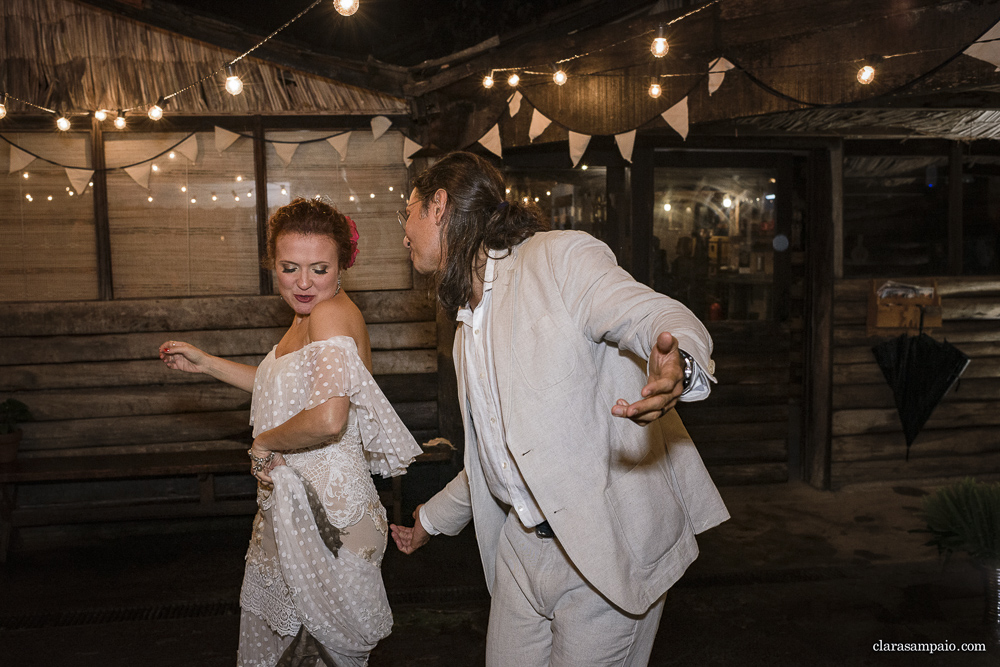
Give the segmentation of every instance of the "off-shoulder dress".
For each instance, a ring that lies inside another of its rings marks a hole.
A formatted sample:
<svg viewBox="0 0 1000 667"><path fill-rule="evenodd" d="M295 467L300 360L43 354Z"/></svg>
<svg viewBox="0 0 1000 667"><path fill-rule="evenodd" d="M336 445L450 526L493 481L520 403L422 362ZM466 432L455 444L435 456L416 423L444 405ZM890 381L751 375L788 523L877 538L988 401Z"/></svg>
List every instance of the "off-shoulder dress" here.
<svg viewBox="0 0 1000 667"><path fill-rule="evenodd" d="M322 656L338 665L364 665L373 646L391 631L392 620L379 567L387 544L388 523L370 474L376 473L386 477L400 475L421 450L362 363L354 340L345 335L307 344L299 350L277 357L273 348L257 369L250 412L254 437L281 424L303 410L311 409L334 397L350 397L349 422L340 436L309 449L283 452L287 465L272 470L273 489L258 487L258 510L247 555L241 598L242 615L238 667L273 667L293 641L307 639Z"/></svg>

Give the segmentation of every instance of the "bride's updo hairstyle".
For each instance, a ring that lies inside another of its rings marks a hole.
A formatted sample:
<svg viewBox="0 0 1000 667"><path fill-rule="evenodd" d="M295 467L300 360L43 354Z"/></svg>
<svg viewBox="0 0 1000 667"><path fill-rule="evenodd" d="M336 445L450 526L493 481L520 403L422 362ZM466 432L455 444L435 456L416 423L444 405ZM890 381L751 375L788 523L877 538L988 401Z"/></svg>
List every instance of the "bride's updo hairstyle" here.
<svg viewBox="0 0 1000 667"><path fill-rule="evenodd" d="M261 265L266 269L274 269L276 260L276 242L279 236L286 233L308 235L321 235L329 238L337 245L339 269L344 270L353 265L357 252L357 232L353 222L334 207L320 199L311 199L298 198L279 208L269 219L267 227L267 254Z"/></svg>

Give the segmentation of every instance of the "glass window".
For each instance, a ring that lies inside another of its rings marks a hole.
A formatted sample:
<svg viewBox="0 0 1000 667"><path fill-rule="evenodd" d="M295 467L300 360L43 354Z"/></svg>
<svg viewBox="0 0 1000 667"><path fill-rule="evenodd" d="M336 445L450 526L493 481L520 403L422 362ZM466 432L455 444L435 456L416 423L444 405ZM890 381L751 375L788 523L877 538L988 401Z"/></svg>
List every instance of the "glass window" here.
<svg viewBox="0 0 1000 667"><path fill-rule="evenodd" d="M88 300L98 298L96 247L92 187L86 178L75 185L70 181L66 167L90 168L90 134L70 133L4 133L7 141L0 141L0 165L23 165L0 179L0 205L4 213L0 217L0 301L39 301ZM30 152L66 166L60 166L29 156Z"/></svg>
<svg viewBox="0 0 1000 667"><path fill-rule="evenodd" d="M509 189L508 198L535 202L548 217L553 229L575 229L585 231L598 238L604 239L607 215L606 194L606 169L602 167L590 167L585 169L554 169L508 170L505 174Z"/></svg>
<svg viewBox="0 0 1000 667"><path fill-rule="evenodd" d="M337 208L355 221L359 235L359 253L355 265L345 275L343 284L346 290L409 289L412 285L412 273L407 251L403 246L403 233L397 221L396 211L404 210L409 195L407 173L403 160L403 136L397 132L387 132L375 141L369 131L351 131L347 140L346 157L333 147L343 141L344 133L333 131L272 131L267 133L268 214L297 197L327 196Z"/></svg>
<svg viewBox="0 0 1000 667"><path fill-rule="evenodd" d="M773 318L774 250L787 248L787 238L775 235L776 213L775 201L776 179L774 172L763 169L699 168L657 168L654 173L653 264L652 269L654 288L683 302L704 320L765 320Z"/></svg>
<svg viewBox="0 0 1000 667"><path fill-rule="evenodd" d="M221 153L215 147L213 132L193 133L150 133L106 134L106 163L109 168L130 166L131 174L123 169L111 169L108 173L109 218L114 296L120 298L259 294L258 251L252 140L242 137Z"/></svg>

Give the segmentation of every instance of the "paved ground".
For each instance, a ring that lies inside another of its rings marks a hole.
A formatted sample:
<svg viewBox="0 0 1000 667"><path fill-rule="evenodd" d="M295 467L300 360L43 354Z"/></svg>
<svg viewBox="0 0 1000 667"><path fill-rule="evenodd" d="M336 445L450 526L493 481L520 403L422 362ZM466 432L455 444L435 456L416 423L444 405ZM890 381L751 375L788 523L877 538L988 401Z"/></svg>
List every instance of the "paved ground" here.
<svg viewBox="0 0 1000 667"><path fill-rule="evenodd" d="M733 519L701 537L702 556L669 594L651 665L874 666L1000 665L1000 646L991 644L982 625L983 587L979 572L961 557L944 564L921 535L908 532L921 526L917 513L923 488L878 486L823 493L795 484L723 489ZM89 528L76 536L29 534L0 573L0 666L233 666L238 622L237 601L249 519L166 526ZM390 550L383 569L395 615L394 633L372 654L371 667L482 666L488 603L471 533L454 538L437 538L419 553L408 558ZM873 651L877 642L948 644L934 653ZM966 643L987 643L985 652L961 652Z"/></svg>

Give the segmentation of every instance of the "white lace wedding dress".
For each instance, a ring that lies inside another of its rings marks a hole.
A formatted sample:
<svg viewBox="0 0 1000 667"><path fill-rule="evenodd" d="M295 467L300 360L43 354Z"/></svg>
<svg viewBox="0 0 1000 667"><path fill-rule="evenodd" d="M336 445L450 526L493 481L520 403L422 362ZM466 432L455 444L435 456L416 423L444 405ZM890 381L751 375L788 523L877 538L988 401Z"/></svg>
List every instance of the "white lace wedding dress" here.
<svg viewBox="0 0 1000 667"><path fill-rule="evenodd" d="M296 351L277 358L273 349L257 368L250 415L254 436L278 426L302 410L313 408L334 397L347 396L351 399L347 429L337 439L312 448L283 453L287 465L272 470L273 490L258 487L259 511L254 521L241 596L242 613L238 667L273 667L302 628L341 666L364 665L375 643L390 633L392 621L379 566L387 543L387 521L370 473L392 476L402 474L420 450L361 361L353 338L339 336L309 344Z"/></svg>

